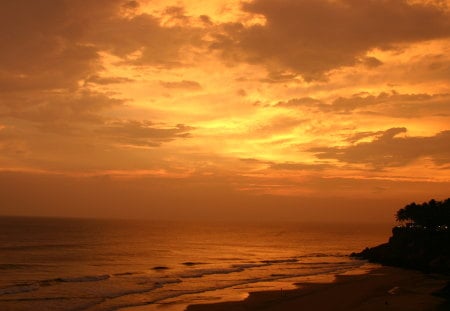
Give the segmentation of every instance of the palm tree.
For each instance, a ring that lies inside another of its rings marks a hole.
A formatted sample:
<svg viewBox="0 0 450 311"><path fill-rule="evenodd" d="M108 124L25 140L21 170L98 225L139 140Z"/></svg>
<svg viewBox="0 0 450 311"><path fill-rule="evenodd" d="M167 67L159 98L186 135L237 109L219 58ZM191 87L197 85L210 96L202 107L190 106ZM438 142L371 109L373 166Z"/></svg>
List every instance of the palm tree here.
<svg viewBox="0 0 450 311"><path fill-rule="evenodd" d="M450 225L450 198L443 201L437 201L433 199L428 202L425 202L421 204L417 204L414 202L397 211L396 216L396 220L404 224L408 227L423 228L427 228L431 230L442 229L447 229Z"/></svg>

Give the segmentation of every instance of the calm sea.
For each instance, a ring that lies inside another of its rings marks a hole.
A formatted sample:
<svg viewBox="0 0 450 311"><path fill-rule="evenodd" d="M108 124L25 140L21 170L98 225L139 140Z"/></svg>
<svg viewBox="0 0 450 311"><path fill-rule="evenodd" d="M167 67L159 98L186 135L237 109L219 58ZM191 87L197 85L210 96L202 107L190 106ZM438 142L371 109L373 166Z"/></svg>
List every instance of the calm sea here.
<svg viewBox="0 0 450 311"><path fill-rule="evenodd" d="M0 310L176 310L183 310L187 304L243 299L249 291L292 288L296 281L319 281L336 274L357 269L364 265L363 261L350 259L347 254L386 241L390 233L390 225L273 223L274 224L167 222L108 220L25 218L5 218L0 218Z"/></svg>

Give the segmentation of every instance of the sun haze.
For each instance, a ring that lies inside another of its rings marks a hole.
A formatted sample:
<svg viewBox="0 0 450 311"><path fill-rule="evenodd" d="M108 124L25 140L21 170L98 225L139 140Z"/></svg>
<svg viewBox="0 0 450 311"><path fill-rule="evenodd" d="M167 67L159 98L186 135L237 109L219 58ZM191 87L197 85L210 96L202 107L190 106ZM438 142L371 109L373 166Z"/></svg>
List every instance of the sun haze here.
<svg viewBox="0 0 450 311"><path fill-rule="evenodd" d="M351 220L378 221L391 220L395 210L409 202L449 197L450 183L450 2L434 0L366 0L258 0L242 1L196 0L150 1L100 0L96 1L58 0L30 1L0 1L0 215L95 217L120 217L170 219Z"/></svg>

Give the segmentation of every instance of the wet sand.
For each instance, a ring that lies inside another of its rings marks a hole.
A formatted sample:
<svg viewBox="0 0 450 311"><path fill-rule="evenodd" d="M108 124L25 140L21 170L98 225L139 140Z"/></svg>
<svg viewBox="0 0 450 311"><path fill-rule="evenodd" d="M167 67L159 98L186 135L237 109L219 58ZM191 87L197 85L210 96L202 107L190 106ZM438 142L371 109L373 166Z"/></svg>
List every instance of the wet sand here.
<svg viewBox="0 0 450 311"><path fill-rule="evenodd" d="M415 271L389 267L379 267L366 274L360 275L339 275L334 283L314 284L309 283L297 284L299 288L294 290L259 292L251 293L248 298L242 301L212 304L192 305L188 307L186 311L250 311L255 310L278 311L303 310L313 310L317 311L324 310L356 310L361 311L378 310L415 311L438 310L450 310L449 305L442 306L446 301L442 298L432 295L432 293L442 288L449 281L445 277L437 275L428 275Z"/></svg>

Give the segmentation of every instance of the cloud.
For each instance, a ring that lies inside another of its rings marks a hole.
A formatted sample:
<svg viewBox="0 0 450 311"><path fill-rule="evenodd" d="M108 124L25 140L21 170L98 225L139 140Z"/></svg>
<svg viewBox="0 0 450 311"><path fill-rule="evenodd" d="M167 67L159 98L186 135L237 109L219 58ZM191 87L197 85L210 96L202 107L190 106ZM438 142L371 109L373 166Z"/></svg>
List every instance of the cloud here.
<svg viewBox="0 0 450 311"><path fill-rule="evenodd" d="M116 83L117 79L98 78L98 73L102 68L100 52L108 52L120 57L125 62L137 65L162 66L182 65L182 59L190 46L200 46L202 33L198 29L190 26L188 21L181 26L166 27L161 25L161 19L152 15L136 12L139 2L120 0L79 1L59 0L34 1L18 0L17 1L0 1L0 37L3 43L0 52L0 92L10 92L32 90L74 89L79 87L78 82L87 79L99 84ZM133 53L137 53L133 58L128 57Z"/></svg>
<svg viewBox="0 0 450 311"><path fill-rule="evenodd" d="M276 107L291 108L316 108L320 110L322 109L326 109L327 105L325 104L320 100L310 97L301 97L303 98L298 98L292 99L286 102L279 102L275 105Z"/></svg>
<svg viewBox="0 0 450 311"><path fill-rule="evenodd" d="M84 40L86 33L106 19L117 12L121 1L115 0L109 1L105 0L84 2L51 0L35 2L37 1L16 0L18 1L0 1L0 36L3 42L0 52L0 91L21 91L29 89L47 89L76 87L79 80L98 70L99 50L96 46Z"/></svg>
<svg viewBox="0 0 450 311"><path fill-rule="evenodd" d="M410 117L433 116L439 115L446 116L450 116L450 94L400 94L395 92L389 93L383 92L377 95L360 95L358 94L348 98L342 97L336 98L328 108L332 111L343 113L348 113L357 110L361 111L368 110L373 113L395 117Z"/></svg>
<svg viewBox="0 0 450 311"><path fill-rule="evenodd" d="M378 131L376 132L360 132L353 134L346 138L346 142L347 141L351 143L354 143L366 138L368 138L380 135L384 133L383 131Z"/></svg>
<svg viewBox="0 0 450 311"><path fill-rule="evenodd" d="M91 122L97 123L103 119L100 114L103 110L118 106L123 104L124 100L112 98L102 93L83 90L84 91L46 93L48 92L27 93L23 96L16 94L9 96L5 96L0 102L0 118L10 118L23 120L48 126L59 124Z"/></svg>
<svg viewBox="0 0 450 311"><path fill-rule="evenodd" d="M98 129L98 133L115 141L122 144L138 146L157 147L163 143L172 141L176 139L191 137L190 131L194 129L188 125L181 124L171 127L161 127L149 121L142 121L128 120L126 121L117 121L106 125Z"/></svg>
<svg viewBox="0 0 450 311"><path fill-rule="evenodd" d="M254 158L242 158L238 160L251 165L255 165L267 167L269 169L275 170L294 171L322 171L328 169L337 168L331 164L325 163L312 163L290 162L278 162L261 160Z"/></svg>
<svg viewBox="0 0 450 311"><path fill-rule="evenodd" d="M295 98L285 102L278 102L275 107L294 109L306 109L328 113L350 114L355 113L366 113L382 115L399 118L427 117L428 116L450 116L450 94L442 93L444 94L401 94L394 91L388 93L383 91L377 95L363 94L359 93L349 97L339 97L333 100L329 103L321 100L309 97L301 98Z"/></svg>
<svg viewBox="0 0 450 311"><path fill-rule="evenodd" d="M303 124L307 121L305 119L301 119L297 117L291 116L277 116L271 118L264 122L260 122L250 129L250 134L252 135L264 137L271 136L279 134L287 134L292 132L296 128L302 124Z"/></svg>
<svg viewBox="0 0 450 311"><path fill-rule="evenodd" d="M191 50L192 47L200 47L204 45L203 40L204 31L199 28L190 25L188 21L182 25L166 26L162 26L160 18L147 14L143 13L130 18L112 17L104 21L95 29L90 32L88 37L89 41L96 45L101 50L106 51L122 58L123 62L133 65L162 67L166 68L184 66L184 60L186 56ZM137 54L133 57L129 56L134 53Z"/></svg>
<svg viewBox="0 0 450 311"><path fill-rule="evenodd" d="M138 1L134 1L134 0L132 1L128 1L123 4L122 7L126 9L137 9L140 5Z"/></svg>
<svg viewBox="0 0 450 311"><path fill-rule="evenodd" d="M111 84L118 84L122 83L133 82L134 80L129 78L123 77L104 77L97 75L93 75L88 77L85 81L85 83L90 84L106 85Z"/></svg>
<svg viewBox="0 0 450 311"><path fill-rule="evenodd" d="M144 65L159 65L174 64L178 62L183 47L190 43L193 37L198 38L198 33L186 26L163 27L159 18L146 14L137 13L138 1L113 0L85 1L51 0L33 2L18 0L0 2L0 36L4 42L0 51L0 92L5 93L0 101L0 117L10 117L37 122L52 122L57 120L68 119L83 121L98 119L98 112L122 103L122 100L111 98L109 94L89 91L92 85L105 85L133 81L127 77L103 76L98 73L105 70L101 64L100 52L108 51L120 57L127 62ZM177 85L166 84L167 87L173 86L197 87L194 81L182 81ZM128 58L129 53L140 52L133 59ZM124 9L128 12L125 16ZM79 83L85 81L84 85Z"/></svg>
<svg viewBox="0 0 450 311"><path fill-rule="evenodd" d="M2 159L4 165L9 157L10 158L16 159L28 153L28 149L26 144L24 140L20 138L20 135L18 135L18 131L12 127L6 126L0 124L0 159Z"/></svg>
<svg viewBox="0 0 450 311"><path fill-rule="evenodd" d="M220 51L226 59L266 65L270 71L290 71L301 75L307 80L321 79L325 74L334 69L363 62L372 67L379 65L378 61L367 57L367 52L375 48L386 49L395 49L400 44L405 44L438 38L448 37L450 33L450 16L447 9L431 3L414 3L404 0L387 0L383 1L373 0L364 1L350 0L333 1L323 0L255 0L243 4L243 10L250 14L265 17L265 23L248 26L238 23L224 25L222 34L217 34L212 47Z"/></svg>
<svg viewBox="0 0 450 311"><path fill-rule="evenodd" d="M290 162L286 162L284 163L275 163L271 164L270 168L276 170L300 171L320 171L333 168L333 166L329 164L319 163L312 163L314 164L306 163Z"/></svg>
<svg viewBox="0 0 450 311"><path fill-rule="evenodd" d="M450 163L450 131L443 131L433 136L425 137L398 137L397 135L407 133L407 128L392 128L387 130L374 133L375 139L370 142L360 142L353 145L342 147L322 147L312 148L307 151L314 153L317 158L322 159L334 159L342 162L354 164L366 164L377 168L405 166L418 159L426 157L430 158L438 165L445 165ZM366 134L368 136L373 134Z"/></svg>
<svg viewBox="0 0 450 311"><path fill-rule="evenodd" d="M195 81L183 80L181 81L160 81L160 84L164 87L170 89L183 89L198 90L202 89L201 84Z"/></svg>
<svg viewBox="0 0 450 311"><path fill-rule="evenodd" d="M374 57L366 57L362 59L361 60L365 66L367 66L369 68L375 68L380 66L384 63L378 59Z"/></svg>
<svg viewBox="0 0 450 311"><path fill-rule="evenodd" d="M298 74L282 71L271 70L268 74L268 76L262 79L261 78L261 82L272 83L284 83L288 81L291 81L297 78Z"/></svg>

